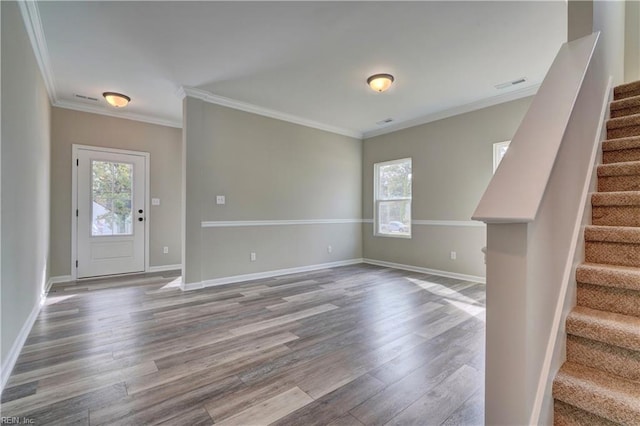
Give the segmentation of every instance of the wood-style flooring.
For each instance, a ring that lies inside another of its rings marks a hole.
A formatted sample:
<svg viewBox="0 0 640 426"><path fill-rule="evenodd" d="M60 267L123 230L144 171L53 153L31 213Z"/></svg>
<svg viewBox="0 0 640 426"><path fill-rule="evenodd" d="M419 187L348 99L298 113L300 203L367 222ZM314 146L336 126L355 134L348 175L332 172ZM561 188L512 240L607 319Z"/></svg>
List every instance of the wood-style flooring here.
<svg viewBox="0 0 640 426"><path fill-rule="evenodd" d="M485 286L477 283L365 265L357 265L185 292L176 287L171 273L56 285L49 294L2 395L1 415L26 417L39 425L100 425L104 424L229 425L478 425L483 423L484 319Z"/></svg>

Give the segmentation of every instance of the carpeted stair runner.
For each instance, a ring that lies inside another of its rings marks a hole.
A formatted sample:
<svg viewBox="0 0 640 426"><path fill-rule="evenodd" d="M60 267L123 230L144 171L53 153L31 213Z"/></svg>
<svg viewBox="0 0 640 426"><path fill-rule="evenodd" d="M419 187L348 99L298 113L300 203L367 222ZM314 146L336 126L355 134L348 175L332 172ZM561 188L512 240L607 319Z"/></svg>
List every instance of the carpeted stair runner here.
<svg viewBox="0 0 640 426"><path fill-rule="evenodd" d="M616 87L610 108L611 118L607 123L607 141L602 142L603 164L597 167L598 192L592 195L592 225L585 228L585 262L576 269L577 292L577 305L568 316L566 324L567 340L566 354L567 359L556 376L553 387L554 405L554 425L640 425L640 81Z"/></svg>

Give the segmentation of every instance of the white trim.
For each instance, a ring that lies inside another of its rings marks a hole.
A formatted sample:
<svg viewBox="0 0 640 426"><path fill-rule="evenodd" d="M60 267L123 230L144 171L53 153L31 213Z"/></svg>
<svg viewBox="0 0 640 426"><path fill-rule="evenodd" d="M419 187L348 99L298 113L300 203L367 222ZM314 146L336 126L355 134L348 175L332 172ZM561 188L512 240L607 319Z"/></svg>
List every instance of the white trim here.
<svg viewBox="0 0 640 426"><path fill-rule="evenodd" d="M606 91L608 95L604 97L601 111L600 120L596 133L596 139L593 145L590 162L591 166L588 171L584 182L579 209L576 216L571 243L565 265L560 289L548 342L536 393L531 418L532 424L538 424L546 391L547 385L550 379L551 367L559 332L564 321L563 314L566 296L569 285L576 281L571 280L575 269L574 262L576 254L576 250L582 231L582 222L590 195L590 188L592 181L593 173L596 168L596 159L602 143L604 126L612 97L612 79L610 75Z"/></svg>
<svg viewBox="0 0 640 426"><path fill-rule="evenodd" d="M356 259L352 259L327 263L310 265L306 266L283 269L240 275L218 278L195 283L182 284L181 289L187 291L235 283L291 274L305 272L351 265L363 263L363 259L360 258Z"/></svg>
<svg viewBox="0 0 640 426"><path fill-rule="evenodd" d="M41 295L40 302L36 303L20 331L11 348L7 354L7 356L2 359L0 383L0 393L3 391L22 349L35 322L45 299L45 295Z"/></svg>
<svg viewBox="0 0 640 426"><path fill-rule="evenodd" d="M46 293L48 294L49 291L52 285L60 283L65 283L74 281L71 276L72 275L65 275L63 276L58 276L50 277L47 283Z"/></svg>
<svg viewBox="0 0 640 426"><path fill-rule="evenodd" d="M460 227L486 227L486 223L475 221L470 221L448 220L415 220L411 222L414 225L439 226Z"/></svg>
<svg viewBox="0 0 640 426"><path fill-rule="evenodd" d="M56 100L51 106L72 110L124 119L175 128L182 128L183 125L181 121L177 121L155 117L148 115L119 110L111 110L98 106L84 104L67 100Z"/></svg>
<svg viewBox="0 0 640 426"><path fill-rule="evenodd" d="M147 272L152 273L170 271L179 270L183 269L181 264L172 264L174 265L169 265L151 266L149 267Z"/></svg>
<svg viewBox="0 0 640 426"><path fill-rule="evenodd" d="M53 105L57 101L56 94L55 82L48 51L46 40L42 26L37 1L18 0L18 4L24 21L26 31L31 43L32 49L41 72L50 101Z"/></svg>
<svg viewBox="0 0 640 426"><path fill-rule="evenodd" d="M208 91L191 87L184 86L178 93L210 103L234 109L259 115L292 123L329 132L359 139L363 137L362 133L354 130L337 127L318 122L279 111L236 100L216 95Z"/></svg>
<svg viewBox="0 0 640 426"><path fill-rule="evenodd" d="M412 220L412 225L421 226L437 226L460 227L486 227L486 223L475 221L446 220ZM362 223L373 224L373 219L362 219Z"/></svg>
<svg viewBox="0 0 640 426"><path fill-rule="evenodd" d="M509 141L511 140L493 143L493 171L494 175L503 157L500 156L500 149L504 147L509 147L511 141ZM506 152L505 150L505 154L506 156Z"/></svg>
<svg viewBox="0 0 640 426"><path fill-rule="evenodd" d="M71 226L72 240L71 255L71 281L77 280L77 269L75 265L77 258L77 218L74 212L78 209L77 198L77 177L78 169L77 165L78 155L78 150L86 150L111 153L142 156L145 161L145 198L144 202L145 206L145 247L144 272L149 271L149 260L150 242L149 227L150 222L149 218L151 213L150 208L150 154L147 152L109 148L107 147L72 144L72 204L71 217L72 221Z"/></svg>
<svg viewBox="0 0 640 426"><path fill-rule="evenodd" d="M373 224L373 219L311 219L307 220L262 220L240 221L205 221L201 222L201 227L206 228L215 227L215 228L238 227L267 226L302 225L333 224L360 223ZM421 226L437 226L460 227L486 227L486 223L475 221L443 220L412 220L412 225Z"/></svg>
<svg viewBox="0 0 640 426"><path fill-rule="evenodd" d="M404 121L393 124L380 129L364 132L361 138L366 139L425 124L450 117L482 109L488 107L535 95L540 87L540 82L524 88L495 96L485 98L469 103Z"/></svg>
<svg viewBox="0 0 640 426"><path fill-rule="evenodd" d="M201 222L201 228L216 227L239 227L262 226L273 226L298 225L336 224L362 223L362 219L311 219L307 220L264 220L242 221L205 221Z"/></svg>
<svg viewBox="0 0 640 426"><path fill-rule="evenodd" d="M52 285L62 283L67 283L73 281L73 280L70 275L58 275L60 276L48 278L50 279L47 282L47 286L44 292L43 297L46 297L50 290Z"/></svg>
<svg viewBox="0 0 640 426"><path fill-rule="evenodd" d="M486 284L486 277L471 275L457 273L421 267L396 263L365 258L363 259L363 263L379 266L427 274L475 282Z"/></svg>

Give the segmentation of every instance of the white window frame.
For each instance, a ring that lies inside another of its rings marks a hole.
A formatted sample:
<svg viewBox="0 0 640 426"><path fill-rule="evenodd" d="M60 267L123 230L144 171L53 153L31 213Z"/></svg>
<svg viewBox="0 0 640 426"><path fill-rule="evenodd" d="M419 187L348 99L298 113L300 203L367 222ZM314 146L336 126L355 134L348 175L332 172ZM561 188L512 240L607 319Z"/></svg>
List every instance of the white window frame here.
<svg viewBox="0 0 640 426"><path fill-rule="evenodd" d="M504 156L500 156L500 152L501 148L506 147L504 146L509 147L511 141L507 141L499 142L493 144L493 171L494 175L498 167L503 157Z"/></svg>
<svg viewBox="0 0 640 426"><path fill-rule="evenodd" d="M379 173L380 167L407 162L410 162L412 167L412 158L410 157L400 159L382 162L374 163L374 216L373 225L374 236L382 237L412 239L412 195L409 197L379 199ZM409 224L409 231L408 235L404 234L380 233L378 220L379 218L379 206L381 201L409 201L409 213L410 217ZM411 190L412 188L413 178L411 180ZM413 189L410 193L413 194ZM413 174L413 167L412 169L412 176Z"/></svg>

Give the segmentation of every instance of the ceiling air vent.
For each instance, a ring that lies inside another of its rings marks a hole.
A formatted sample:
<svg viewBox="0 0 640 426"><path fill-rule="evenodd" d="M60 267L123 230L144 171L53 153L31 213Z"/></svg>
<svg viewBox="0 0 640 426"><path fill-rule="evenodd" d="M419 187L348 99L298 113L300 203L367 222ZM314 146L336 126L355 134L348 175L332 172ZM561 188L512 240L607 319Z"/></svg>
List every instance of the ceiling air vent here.
<svg viewBox="0 0 640 426"><path fill-rule="evenodd" d="M393 118L389 118L376 122L376 124L382 126L390 123L394 121Z"/></svg>
<svg viewBox="0 0 640 426"><path fill-rule="evenodd" d="M493 86L497 89L503 89L517 85L525 82L527 78L523 77L518 79Z"/></svg>
<svg viewBox="0 0 640 426"><path fill-rule="evenodd" d="M88 102L98 102L99 100L98 98L87 96L79 94L74 94L74 96L76 99Z"/></svg>

